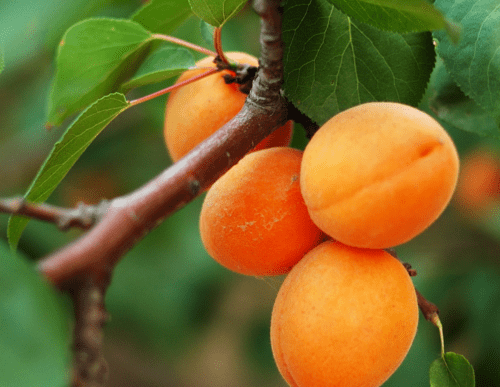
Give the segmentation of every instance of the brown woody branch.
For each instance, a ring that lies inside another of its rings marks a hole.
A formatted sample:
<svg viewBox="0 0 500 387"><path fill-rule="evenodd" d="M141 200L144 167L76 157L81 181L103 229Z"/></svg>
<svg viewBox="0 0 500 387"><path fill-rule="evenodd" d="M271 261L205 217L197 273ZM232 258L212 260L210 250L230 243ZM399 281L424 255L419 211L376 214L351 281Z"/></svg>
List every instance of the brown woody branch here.
<svg viewBox="0 0 500 387"><path fill-rule="evenodd" d="M53 223L61 230L64 231L73 227L80 228L86 230L93 226L107 210L108 202L104 201L96 206L86 205L80 202L76 208L65 208L51 205L44 203L30 203L21 197L16 198L0 199L0 212L16 215L19 215L48 222Z"/></svg>
<svg viewBox="0 0 500 387"><path fill-rule="evenodd" d="M283 46L281 38L281 14L279 0L255 0L254 7L261 18L261 55L259 72L244 106L237 116L180 160L148 183L129 195L112 200L105 215L100 222L81 238L42 260L37 267L48 279L61 288L67 288L72 279L84 272L112 268L123 255L154 227L167 217L191 201L203 192L259 142L288 120L286 104L281 95L281 88L283 77Z"/></svg>
<svg viewBox="0 0 500 387"><path fill-rule="evenodd" d="M74 348L74 364L72 378L72 387L94 386L93 387L105 386L108 376L108 367L103 355L104 326L108 319L108 315L105 309L104 302L104 297L110 276L103 276L101 279L94 276L83 276L73 281L73 286L68 290L73 300L75 317L74 336L73 344Z"/></svg>

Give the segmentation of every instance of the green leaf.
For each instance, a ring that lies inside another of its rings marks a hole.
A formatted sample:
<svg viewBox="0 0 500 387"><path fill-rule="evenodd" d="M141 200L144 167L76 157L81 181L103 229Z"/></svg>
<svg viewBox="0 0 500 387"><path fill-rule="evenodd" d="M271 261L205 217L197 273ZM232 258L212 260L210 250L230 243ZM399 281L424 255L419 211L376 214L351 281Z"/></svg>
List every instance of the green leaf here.
<svg viewBox="0 0 500 387"><path fill-rule="evenodd" d="M460 28L457 25L447 20L443 17L442 13L426 0L330 0L328 1L347 15L360 21L381 29L402 33L429 31L439 29L444 29L449 33L450 37L454 42L458 41Z"/></svg>
<svg viewBox="0 0 500 387"><path fill-rule="evenodd" d="M0 46L0 74L1 74L5 67L4 56L4 51L2 46Z"/></svg>
<svg viewBox="0 0 500 387"><path fill-rule="evenodd" d="M214 38L213 40L214 31L215 27L207 23L203 20L201 20L200 23L200 29L202 37L207 44L211 46L215 45L214 44Z"/></svg>
<svg viewBox="0 0 500 387"><path fill-rule="evenodd" d="M248 2L245 0L189 0L189 3L194 14L209 24L215 27L220 27L237 14L244 6Z"/></svg>
<svg viewBox="0 0 500 387"><path fill-rule="evenodd" d="M32 183L25 195L25 199L30 202L42 202L47 199L81 155L97 136L113 119L130 106L123 94L113 93L97 101L82 112L66 131L59 142L57 142ZM29 219L15 216L9 219L8 234L10 244L13 249L17 248L18 241Z"/></svg>
<svg viewBox="0 0 500 387"><path fill-rule="evenodd" d="M122 85L121 91L125 94L132 89L138 87L149 84L157 83L180 74L191 67L195 67L195 61L193 56L190 51L185 48L176 46L166 46L157 50L145 60L132 79Z"/></svg>
<svg viewBox="0 0 500 387"><path fill-rule="evenodd" d="M488 135L498 137L500 134L495 120L471 99L464 94L448 73L442 60L439 59L431 76L429 87L429 106L436 115L442 120L460 129L478 134L483 136Z"/></svg>
<svg viewBox="0 0 500 387"><path fill-rule="evenodd" d="M133 74L147 54L149 43L153 40L150 33L137 23L128 20L112 19L88 19L74 25L68 30L61 41L56 59L57 69L49 102L49 122L53 125L60 125L65 118L90 104L105 95L118 90L121 83Z"/></svg>
<svg viewBox="0 0 500 387"><path fill-rule="evenodd" d="M152 0L146 4L141 8L132 16L132 20L139 23L151 32L166 34L170 34L188 18L193 15L188 0Z"/></svg>
<svg viewBox="0 0 500 387"><path fill-rule="evenodd" d="M377 29L366 24L352 20L336 9L325 0L299 0L288 6L289 2L285 3L283 22L283 37L285 44L284 64L285 74L284 88L286 96L304 113L320 125L339 112L361 103L372 101L395 101L416 106L423 95L433 68L435 54L430 33L421 33L401 35Z"/></svg>
<svg viewBox="0 0 500 387"><path fill-rule="evenodd" d="M10 253L4 243L0 240L0 282L2 291L0 293L0 362L2 371L0 373L0 385L12 387L48 386L59 387L67 386L69 382L70 358L70 338L69 315L68 311L59 295L49 286L25 259Z"/></svg>
<svg viewBox="0 0 500 387"><path fill-rule="evenodd" d="M437 0L435 5L442 9L448 17L458 21L462 24L463 32L459 43L455 45L449 42L442 31L437 31L433 34L438 41L437 49L443 59L446 67L451 76L465 94L471 98L496 120L497 124L500 125L500 57L498 53L500 49L500 42L498 38L500 11L497 0L467 0L454 3L449 1Z"/></svg>
<svg viewBox="0 0 500 387"><path fill-rule="evenodd" d="M431 387L475 387L475 381L474 370L468 361L463 356L448 351L444 356L437 359L431 364L430 371L430 383Z"/></svg>

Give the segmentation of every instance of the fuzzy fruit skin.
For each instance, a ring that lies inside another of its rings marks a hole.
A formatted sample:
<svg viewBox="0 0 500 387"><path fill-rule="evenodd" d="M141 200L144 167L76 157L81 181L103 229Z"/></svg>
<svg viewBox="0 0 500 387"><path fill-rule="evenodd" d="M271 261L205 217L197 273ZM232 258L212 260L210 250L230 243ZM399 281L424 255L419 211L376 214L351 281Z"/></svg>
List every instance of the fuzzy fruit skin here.
<svg viewBox="0 0 500 387"><path fill-rule="evenodd" d="M384 250L362 249L346 246L337 242L327 241L312 250L291 270L280 289L273 308L271 323L271 346L278 369L289 385L293 387L379 387L392 375L402 362L410 348L416 333L418 322L418 308L415 290L407 271L399 261Z"/></svg>
<svg viewBox="0 0 500 387"><path fill-rule="evenodd" d="M325 123L315 134L305 149L301 171L301 185L302 193L312 219L323 231L334 239L348 245L367 248L388 248L408 241L420 233L436 220L448 204L456 186L459 167L459 158L453 142L445 130L432 117L412 107L398 103L382 102L373 102L356 106L338 114Z"/></svg>
<svg viewBox="0 0 500 387"><path fill-rule="evenodd" d="M207 138L235 116L243 106L247 95L239 91L237 84L226 84L223 78L224 74L232 74L228 69L189 84L173 91L170 95L167 102L164 125L164 135L168 151L173 161L177 161L197 145ZM293 121L288 121L284 126L277 129L269 136L256 146L255 150L277 146L289 146L293 130ZM179 83L207 71L207 68L214 67L213 57L206 57L195 64L200 69L189 70L183 73L175 83ZM248 54L237 52L230 52L225 55L235 62L258 66L258 59Z"/></svg>
<svg viewBox="0 0 500 387"><path fill-rule="evenodd" d="M286 273L302 258L304 254L318 244L323 237L323 233L314 225L309 216L300 192L299 175L302 151L285 147L276 147L253 152L248 154L212 185L205 198L200 215L200 233L203 244L211 257L227 268L238 273L255 276L279 275Z"/></svg>

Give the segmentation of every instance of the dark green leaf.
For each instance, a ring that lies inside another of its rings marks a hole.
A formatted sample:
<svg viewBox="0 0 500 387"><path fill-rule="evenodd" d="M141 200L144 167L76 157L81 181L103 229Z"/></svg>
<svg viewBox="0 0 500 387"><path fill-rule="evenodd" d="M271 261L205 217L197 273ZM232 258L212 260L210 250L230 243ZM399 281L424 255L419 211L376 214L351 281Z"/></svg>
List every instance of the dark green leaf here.
<svg viewBox="0 0 500 387"><path fill-rule="evenodd" d="M329 0L329 2L348 15L360 21L381 29L402 33L429 31L439 29L446 29L453 41L457 42L459 35L459 28L454 24L443 17L442 13L426 0Z"/></svg>
<svg viewBox="0 0 500 387"><path fill-rule="evenodd" d="M189 0L189 3L194 14L209 24L215 27L220 27L237 14L244 6L248 2L245 0Z"/></svg>
<svg viewBox="0 0 500 387"><path fill-rule="evenodd" d="M335 8L325 0L302 0L287 6L290 2L285 3L283 34L286 49L284 58L285 74L284 88L286 96L304 113L320 125L339 112L358 104L371 101L395 101L415 106L421 99L433 68L435 54L430 33L422 33L402 35L380 30L360 22L354 22Z"/></svg>
<svg viewBox="0 0 500 387"><path fill-rule="evenodd" d="M68 128L60 141L56 143L50 154L42 166L24 197L28 202L42 202L46 200L85 150L102 130L118 115L130 106L126 100L124 94L114 93L97 101L86 109ZM29 219L21 217L11 217L9 221L8 232L9 241L12 248L16 248L21 235Z"/></svg>
<svg viewBox="0 0 500 387"><path fill-rule="evenodd" d="M133 74L147 53L149 43L153 40L151 34L140 25L129 20L111 19L88 19L74 25L67 31L60 43L57 56L57 69L49 102L49 122L53 125L60 125L65 118L90 104L105 95L118 90L121 83Z"/></svg>
<svg viewBox="0 0 500 387"><path fill-rule="evenodd" d="M429 106L440 119L460 129L483 135L499 136L499 131L494 119L471 99L465 95L451 77L445 68L443 61L439 59L429 81Z"/></svg>
<svg viewBox="0 0 500 387"><path fill-rule="evenodd" d="M132 20L139 23L150 31L155 33L170 34L186 20L192 13L188 0L152 0L141 8L132 16Z"/></svg>
<svg viewBox="0 0 500 387"><path fill-rule="evenodd" d="M180 74L191 67L195 67L195 61L193 56L190 51L183 47L171 46L167 46L157 50L145 60L132 79L122 85L121 91L125 94L132 89L138 87L149 84L157 83Z"/></svg>
<svg viewBox="0 0 500 387"><path fill-rule="evenodd" d="M451 76L465 94L470 97L500 124L500 57L498 53L500 46L500 40L496 38L500 27L500 10L497 0L467 0L454 3L449 1L437 0L435 4L446 12L446 16L458 21L462 24L463 30L459 43L455 45L448 41L442 31L436 31L434 35L438 41L438 52L443 59L446 67Z"/></svg>
<svg viewBox="0 0 500 387"><path fill-rule="evenodd" d="M200 25L200 29L202 37L207 44L213 47L214 43L213 37L214 33L214 27L203 20L201 20Z"/></svg>
<svg viewBox="0 0 500 387"><path fill-rule="evenodd" d="M70 362L70 343L69 314L58 294L43 280L33 267L22 258L10 253L4 243L0 241L0 315L1 326L0 333L0 362L1 366L0 379L0 386L19 387L44 386L63 387L68 385Z"/></svg>
<svg viewBox="0 0 500 387"><path fill-rule="evenodd" d="M433 362L430 368L430 383L431 387L475 387L475 380L474 371L471 365L463 356L450 352L448 352L442 357Z"/></svg>

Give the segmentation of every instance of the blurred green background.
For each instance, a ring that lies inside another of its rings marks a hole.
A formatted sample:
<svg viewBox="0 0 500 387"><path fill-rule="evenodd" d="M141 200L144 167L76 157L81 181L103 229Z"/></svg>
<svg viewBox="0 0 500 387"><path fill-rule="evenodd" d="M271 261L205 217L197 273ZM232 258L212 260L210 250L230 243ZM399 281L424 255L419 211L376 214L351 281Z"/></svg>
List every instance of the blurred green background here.
<svg viewBox="0 0 500 387"><path fill-rule="evenodd" d="M107 305L112 317L107 329L106 356L110 366L110 386L285 386L273 362L269 339L269 324L273 301L283 278L253 278L232 273L215 263L204 251L198 232L198 214L202 201L200 197L160 225L127 255L118 266L107 296ZM467 201L455 200L436 223L423 234L397 250L401 259L412 264L419 274L414 281L421 293L440 307L445 333L446 349L465 355L475 367L478 386L500 386L500 178L493 173L494 180L487 200L470 207ZM60 0L22 0L0 4L0 42L4 46L5 68L0 80L0 197L23 194L64 128L44 129L46 104L54 69L53 60L57 44L66 29L75 22L90 16L128 17L141 5L141 1L93 0L66 2ZM73 207L79 200L90 203L127 193L148 181L171 163L163 142L163 119L166 97L162 97L128 110L111 123L89 148L50 198L50 203ZM414 345L402 366L384 386L428 386L428 368L440 351L438 331L422 318ZM32 221L22 237L20 249L35 261L81 234L76 230L61 234L54 226ZM258 56L258 18L247 8L223 28L223 46L225 50L245 51ZM500 166L496 150L500 149L498 140L482 138L447 126L464 160L478 147L489 146ZM197 19L189 19L175 35L204 46ZM306 142L303 130L296 126L292 147L303 148ZM131 99L162 88L165 84L134 91ZM7 215L0 217L0 238L6 239ZM473 188L471 196L485 184L466 180L465 185ZM428 111L425 99L421 107Z"/></svg>

